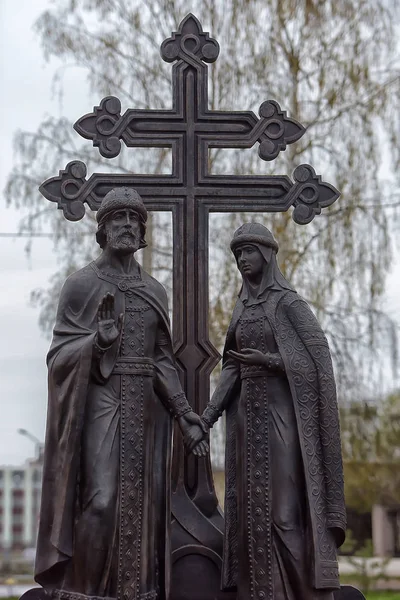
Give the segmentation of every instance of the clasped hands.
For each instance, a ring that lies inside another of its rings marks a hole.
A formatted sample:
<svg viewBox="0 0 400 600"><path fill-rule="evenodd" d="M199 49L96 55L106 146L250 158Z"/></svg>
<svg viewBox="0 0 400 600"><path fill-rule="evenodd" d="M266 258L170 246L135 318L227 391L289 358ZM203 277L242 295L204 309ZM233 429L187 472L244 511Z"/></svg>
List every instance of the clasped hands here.
<svg viewBox="0 0 400 600"><path fill-rule="evenodd" d="M192 452L196 457L205 457L209 451L209 447L205 438L208 432L208 428L203 422L199 415L197 415L194 411L190 411L179 417L178 421L182 434L183 434L184 444L188 452Z"/></svg>

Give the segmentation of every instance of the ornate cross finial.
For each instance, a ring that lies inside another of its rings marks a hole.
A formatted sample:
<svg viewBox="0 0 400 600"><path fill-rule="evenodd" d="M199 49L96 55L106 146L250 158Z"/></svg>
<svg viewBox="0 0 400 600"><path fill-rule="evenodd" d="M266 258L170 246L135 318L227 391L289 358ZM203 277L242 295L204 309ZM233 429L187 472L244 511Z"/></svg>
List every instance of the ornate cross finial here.
<svg viewBox="0 0 400 600"><path fill-rule="evenodd" d="M293 207L292 217L297 223L306 224L339 197L339 192L331 185L322 181L310 165L299 165L294 172L294 181L287 176L222 175L209 174L209 148L250 148L257 144L260 159L270 162L305 133L305 128L285 113L274 99L261 102L257 117L252 111L218 111L209 109L207 64L216 61L220 46L202 27L197 18L190 14L180 24L178 30L161 44L161 56L166 61L172 63L172 104L171 110L129 109L122 113L119 99L112 96L104 98L91 112L78 119L74 128L83 138L90 139L103 157L112 158L119 154L123 142L127 147L162 147L172 149L172 172L167 175L94 173L86 180L86 167L81 161L71 161L58 175L45 181L39 189L46 198L56 203L68 220L83 219L86 204L93 210L97 210L106 193L114 188L130 186L138 191L148 210L171 210L174 236L173 255L174 294L173 303L174 345L177 361L184 375L185 392L189 401L198 413L202 412L209 398L209 376L221 357L209 340L208 311L208 221L210 212L281 212ZM189 577L184 559L186 550L195 548L200 566L198 573L208 572L210 560L216 561L216 569L220 569L223 525L212 483L211 465L208 460L196 461L185 459L177 436L173 474L172 510L174 517L172 532L174 569L179 571L181 578ZM215 590L209 598L219 597L219 578L215 577Z"/></svg>
<svg viewBox="0 0 400 600"><path fill-rule="evenodd" d="M167 62L173 62L180 59L190 64L204 62L210 63L215 62L218 57L220 49L218 43L215 39L210 37L208 32L204 32L200 23L196 17L190 12L182 21L178 27L178 31L173 33L171 37L166 39L161 46L161 57Z"/></svg>

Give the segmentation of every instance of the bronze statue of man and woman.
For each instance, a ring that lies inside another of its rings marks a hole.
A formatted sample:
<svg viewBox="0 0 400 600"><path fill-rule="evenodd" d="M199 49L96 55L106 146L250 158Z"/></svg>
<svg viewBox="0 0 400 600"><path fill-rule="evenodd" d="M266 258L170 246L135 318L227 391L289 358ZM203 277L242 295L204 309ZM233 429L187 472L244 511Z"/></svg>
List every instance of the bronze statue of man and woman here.
<svg viewBox="0 0 400 600"><path fill-rule="evenodd" d="M225 528L222 589L237 591L237 600L330 600L339 585L336 550L344 542L345 514L338 411L330 353L327 341L312 311L280 272L276 259L278 244L269 230L257 223L243 224L232 237L231 248L243 280L226 338L221 376L211 400L201 417L193 412L183 392L173 356L166 293L163 286L141 268L134 253L145 245L147 211L138 193L130 188L118 188L107 193L97 213L97 241L102 251L98 258L68 278L61 292L51 348L48 355L49 397L41 513L35 579L55 598L70 600L101 598L145 600L167 600L170 574L170 470L173 417L178 421L188 451L200 457L208 452L207 433L221 415L226 413Z"/></svg>

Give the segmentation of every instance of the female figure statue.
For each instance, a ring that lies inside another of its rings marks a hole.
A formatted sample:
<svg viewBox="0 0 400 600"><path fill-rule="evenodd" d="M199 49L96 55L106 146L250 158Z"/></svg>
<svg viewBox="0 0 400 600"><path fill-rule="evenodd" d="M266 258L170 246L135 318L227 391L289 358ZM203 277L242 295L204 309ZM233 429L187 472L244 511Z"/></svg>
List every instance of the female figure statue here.
<svg viewBox="0 0 400 600"><path fill-rule="evenodd" d="M306 302L297 294L279 270L276 260L278 245L270 231L260 224L250 223L242 225L235 233L230 246L244 280L227 334L220 380L213 396L202 416L203 422L210 428L226 410L226 468L224 561L222 583L224 589L237 588L237 600L332 600L334 589L339 587L336 550L344 541L346 520L343 490L343 478L337 401L330 352L325 336Z"/></svg>

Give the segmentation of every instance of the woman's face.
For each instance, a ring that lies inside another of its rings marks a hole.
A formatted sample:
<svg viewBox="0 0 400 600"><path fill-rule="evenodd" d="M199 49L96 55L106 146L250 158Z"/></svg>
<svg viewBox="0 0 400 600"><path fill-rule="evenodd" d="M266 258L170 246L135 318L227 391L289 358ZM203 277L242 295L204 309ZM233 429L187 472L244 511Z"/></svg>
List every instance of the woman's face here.
<svg viewBox="0 0 400 600"><path fill-rule="evenodd" d="M251 280L258 280L262 274L265 263L264 257L256 246L249 244L245 244L238 247L235 253L238 267L243 277L246 277Z"/></svg>

